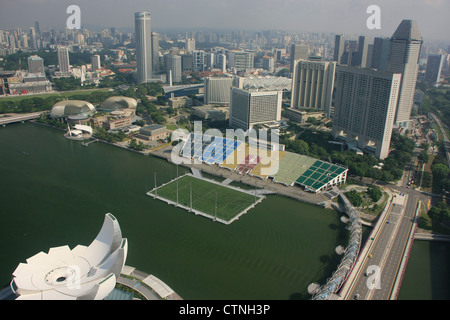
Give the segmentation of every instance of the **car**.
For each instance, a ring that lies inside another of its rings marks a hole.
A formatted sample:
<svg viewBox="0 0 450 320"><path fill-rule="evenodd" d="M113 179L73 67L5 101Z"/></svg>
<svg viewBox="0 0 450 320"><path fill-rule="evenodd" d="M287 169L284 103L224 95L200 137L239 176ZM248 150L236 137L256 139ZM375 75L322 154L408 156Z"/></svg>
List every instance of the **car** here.
<svg viewBox="0 0 450 320"><path fill-rule="evenodd" d="M354 300L358 300L360 296L359 294L355 294L354 299Z"/></svg>

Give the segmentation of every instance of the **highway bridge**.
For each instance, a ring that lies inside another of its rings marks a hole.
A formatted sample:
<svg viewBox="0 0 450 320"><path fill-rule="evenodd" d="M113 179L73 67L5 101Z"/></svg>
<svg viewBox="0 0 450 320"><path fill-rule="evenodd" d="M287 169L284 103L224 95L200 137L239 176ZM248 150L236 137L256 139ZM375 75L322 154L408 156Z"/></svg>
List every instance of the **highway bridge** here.
<svg viewBox="0 0 450 320"><path fill-rule="evenodd" d="M22 122L39 118L43 112L32 112L34 113L20 114L4 114L0 115L0 125L5 126L8 124L19 122Z"/></svg>

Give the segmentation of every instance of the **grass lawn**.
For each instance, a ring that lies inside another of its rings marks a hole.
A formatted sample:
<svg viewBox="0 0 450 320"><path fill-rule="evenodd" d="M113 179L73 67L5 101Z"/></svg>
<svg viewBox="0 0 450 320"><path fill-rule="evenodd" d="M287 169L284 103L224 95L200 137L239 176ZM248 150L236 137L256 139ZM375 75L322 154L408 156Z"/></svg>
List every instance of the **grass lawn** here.
<svg viewBox="0 0 450 320"><path fill-rule="evenodd" d="M179 179L157 189L157 195L166 199L177 202L177 180L178 182L178 203L185 206L190 207L190 191L192 185L192 208L215 217L216 195L217 192L217 217L226 221L230 221L234 217L255 202L255 196L223 186L187 175L179 178Z"/></svg>

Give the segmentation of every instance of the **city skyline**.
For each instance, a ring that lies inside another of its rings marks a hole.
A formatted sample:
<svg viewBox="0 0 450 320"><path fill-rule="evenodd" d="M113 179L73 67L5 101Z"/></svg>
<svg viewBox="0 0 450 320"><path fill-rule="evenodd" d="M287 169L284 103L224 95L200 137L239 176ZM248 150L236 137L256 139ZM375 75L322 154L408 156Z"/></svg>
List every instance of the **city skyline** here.
<svg viewBox="0 0 450 320"><path fill-rule="evenodd" d="M66 10L69 5L79 5L81 13L81 27L95 26L133 29L134 13L140 11L150 11L153 29L194 29L263 30L275 29L296 32L330 32L351 34L358 33L370 36L390 36L400 21L404 19L416 20L421 27L424 39L432 40L449 41L447 31L450 25L446 15L450 10L450 2L441 0L417 0L407 1L395 1L379 0L375 3L367 0L344 0L339 2L326 0L306 1L284 0L275 2L250 0L239 3L235 0L223 2L199 0L186 1L172 0L151 2L140 0L125 3L114 0L82 1L69 1L41 0L37 1L25 0L12 1L8 0L1 0L0 29L27 28L34 26L34 21L39 21L41 30L57 29L64 28L68 17ZM369 30L365 24L370 16L366 11L369 5L379 5L381 12L381 29Z"/></svg>

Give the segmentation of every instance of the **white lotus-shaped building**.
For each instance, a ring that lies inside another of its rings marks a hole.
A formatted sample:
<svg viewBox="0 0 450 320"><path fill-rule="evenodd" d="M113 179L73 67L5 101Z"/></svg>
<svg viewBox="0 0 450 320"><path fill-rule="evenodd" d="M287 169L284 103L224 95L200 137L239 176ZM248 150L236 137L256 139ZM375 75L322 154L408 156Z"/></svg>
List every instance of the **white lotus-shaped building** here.
<svg viewBox="0 0 450 320"><path fill-rule="evenodd" d="M102 300L115 288L116 280L119 276L126 261L128 246L127 239L122 237L118 221L112 214L107 213L102 227L95 240L88 246L77 245L72 251L68 246L50 248L48 254L41 252L27 259L27 263L20 263L14 272L11 288L17 296L17 300Z"/></svg>

